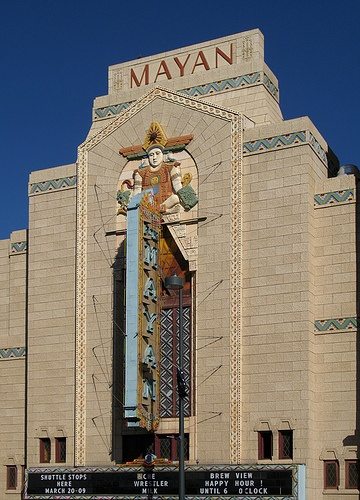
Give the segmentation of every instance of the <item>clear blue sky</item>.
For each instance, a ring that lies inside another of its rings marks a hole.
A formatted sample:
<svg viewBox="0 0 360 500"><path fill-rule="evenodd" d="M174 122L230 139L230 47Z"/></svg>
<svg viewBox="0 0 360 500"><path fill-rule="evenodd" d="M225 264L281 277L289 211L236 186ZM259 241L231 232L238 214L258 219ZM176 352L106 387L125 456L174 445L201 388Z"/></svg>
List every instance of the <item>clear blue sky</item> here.
<svg viewBox="0 0 360 500"><path fill-rule="evenodd" d="M107 69L109 65L259 27L265 36L265 60L279 80L281 105L285 119L308 115L338 156L341 163L353 163L360 165L359 143L360 31L360 2L345 0L340 2L320 0L293 2L288 1L224 0L217 2L166 2L110 0L1 0L0 5L1 28L0 32L1 104L0 126L1 150L0 166L2 182L0 228L0 239L8 238L11 231L28 227L27 194L28 177L31 171L76 161L77 146L83 141L91 123L92 100L107 93Z"/></svg>

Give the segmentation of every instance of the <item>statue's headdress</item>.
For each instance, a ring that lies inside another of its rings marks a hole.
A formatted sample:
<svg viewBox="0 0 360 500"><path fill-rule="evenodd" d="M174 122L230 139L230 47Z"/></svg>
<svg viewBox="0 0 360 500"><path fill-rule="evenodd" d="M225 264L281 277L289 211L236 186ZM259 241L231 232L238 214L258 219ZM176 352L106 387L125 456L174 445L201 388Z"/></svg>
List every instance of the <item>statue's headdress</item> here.
<svg viewBox="0 0 360 500"><path fill-rule="evenodd" d="M186 146L190 143L193 138L192 134L168 138L165 133L161 125L158 122L154 121L150 125L148 130L147 130L143 145L139 144L132 146L124 147L119 150L119 153L126 158L130 160L135 160L143 159L150 150L155 147L158 147L167 152L176 152L184 150Z"/></svg>
<svg viewBox="0 0 360 500"><path fill-rule="evenodd" d="M155 147L159 147L162 151L166 145L168 140L166 135L163 129L159 123L155 121L151 123L149 128L146 133L143 145L142 146L145 151L148 152Z"/></svg>

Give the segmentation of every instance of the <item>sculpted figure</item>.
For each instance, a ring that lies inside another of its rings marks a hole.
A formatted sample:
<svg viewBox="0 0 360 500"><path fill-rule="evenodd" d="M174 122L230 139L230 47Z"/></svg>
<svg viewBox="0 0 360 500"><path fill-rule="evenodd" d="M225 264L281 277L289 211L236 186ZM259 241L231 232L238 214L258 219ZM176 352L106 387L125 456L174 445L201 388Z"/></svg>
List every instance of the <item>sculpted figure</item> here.
<svg viewBox="0 0 360 500"><path fill-rule="evenodd" d="M164 161L164 147L167 143L167 139L165 134L161 127L157 122L153 122L147 132L142 149L146 151L148 161L148 165L142 166L137 169L133 172L133 181L125 180L122 185L121 191L118 192L117 198L120 205L119 213L125 213L131 196L135 195L144 190L152 189L155 202L158 206L161 213L168 214L180 211L180 204L185 210L189 210L198 203L196 194L190 185L191 177L190 173L181 178L180 163L175 161L169 162ZM128 150L132 152L135 148L125 148L119 152L126 155ZM126 190L125 185L132 190Z"/></svg>
<svg viewBox="0 0 360 500"><path fill-rule="evenodd" d="M160 208L160 212L165 213L176 211L179 209L180 203L177 193L182 187L180 168L180 163L176 162L168 163L164 162L164 158L163 149L161 145L156 144L149 147L147 151L149 166L134 171L134 195L145 189L153 188L155 202L157 202Z"/></svg>

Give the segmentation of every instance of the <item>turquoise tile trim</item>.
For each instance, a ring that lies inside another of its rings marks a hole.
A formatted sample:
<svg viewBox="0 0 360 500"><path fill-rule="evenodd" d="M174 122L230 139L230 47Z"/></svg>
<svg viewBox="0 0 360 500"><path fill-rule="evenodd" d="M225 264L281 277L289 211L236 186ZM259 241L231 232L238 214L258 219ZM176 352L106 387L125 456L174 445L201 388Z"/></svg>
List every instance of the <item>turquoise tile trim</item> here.
<svg viewBox="0 0 360 500"><path fill-rule="evenodd" d="M301 131L288 134L281 135L268 138L264 138L244 143L243 147L243 151L245 155L278 149L291 146L305 144L309 144L321 160L327 165L327 157L326 153L315 138L310 131Z"/></svg>
<svg viewBox="0 0 360 500"><path fill-rule="evenodd" d="M299 132L291 133L291 134L275 136L275 137L261 139L254 141L244 143L243 150L244 154L256 153L262 151L268 151L272 149L277 149L283 147L287 147L296 144L302 144L306 143L306 131L301 131Z"/></svg>
<svg viewBox="0 0 360 500"><path fill-rule="evenodd" d="M21 242L17 242L11 243L11 247L10 248L11 254L14 254L23 253L27 251L27 241L23 241Z"/></svg>
<svg viewBox="0 0 360 500"><path fill-rule="evenodd" d="M70 188L76 187L77 179L75 175L70 177L60 178L42 182L34 183L30 185L30 195L44 193L50 191L60 190Z"/></svg>
<svg viewBox="0 0 360 500"><path fill-rule="evenodd" d="M246 86L253 85L257 83L261 83L261 72L256 72L251 74L250 74L215 82L210 83L198 86L180 90L179 92L186 95L194 97L202 96L214 93Z"/></svg>
<svg viewBox="0 0 360 500"><path fill-rule="evenodd" d="M316 320L314 324L315 326L315 331L321 332L332 331L336 331L353 330L357 329L357 317L349 317L347 318L326 319L324 320Z"/></svg>
<svg viewBox="0 0 360 500"><path fill-rule="evenodd" d="M263 77L263 82L266 87L273 96L278 100L278 98L279 90L266 74L264 72Z"/></svg>
<svg viewBox="0 0 360 500"><path fill-rule="evenodd" d="M106 107L100 108L96 108L94 111L94 119L101 119L111 117L116 115L120 113L129 107L134 101L129 101L131 102L126 102Z"/></svg>
<svg viewBox="0 0 360 500"><path fill-rule="evenodd" d="M353 201L355 197L354 189L345 189L347 190L342 190L324 193L314 195L314 206L322 206L331 205Z"/></svg>
<svg viewBox="0 0 360 500"><path fill-rule="evenodd" d="M3 360L7 360L17 358L24 358L26 355L26 348L24 347L14 347L12 348L8 348L0 349L0 361Z"/></svg>
<svg viewBox="0 0 360 500"><path fill-rule="evenodd" d="M276 99L278 99L278 89L266 74L262 72L255 72L250 74L244 75L206 84L179 90L178 92L193 97L209 95L219 92L263 83L272 96ZM129 107L134 101L131 101L94 109L94 120L112 117L117 115Z"/></svg>
<svg viewBox="0 0 360 500"><path fill-rule="evenodd" d="M309 136L309 142L311 146L314 150L315 152L326 165L327 163L327 158L326 153L315 138L310 132L308 132Z"/></svg>

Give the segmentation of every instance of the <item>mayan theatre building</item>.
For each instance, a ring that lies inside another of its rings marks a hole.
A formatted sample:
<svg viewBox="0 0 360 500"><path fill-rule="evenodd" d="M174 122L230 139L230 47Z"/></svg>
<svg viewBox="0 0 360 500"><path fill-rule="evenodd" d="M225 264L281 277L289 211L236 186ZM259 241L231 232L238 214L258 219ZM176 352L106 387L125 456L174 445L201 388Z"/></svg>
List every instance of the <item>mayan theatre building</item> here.
<svg viewBox="0 0 360 500"><path fill-rule="evenodd" d="M342 165L308 117L284 120L280 109L278 80L265 63L262 32L254 30L109 67L109 94L94 100L93 121L86 139L78 148L77 163L33 172L29 180L29 226L0 242L0 396L0 475L1 499L20 499L24 483L27 499L78 498L177 498L179 489L178 448L185 453L185 497L204 499L357 499L359 426L357 368L356 166ZM169 278L180 281L178 289L169 286ZM183 416L183 432L179 426L179 405Z"/></svg>

